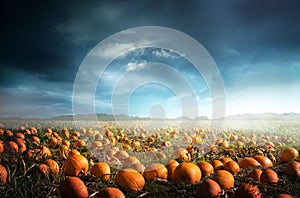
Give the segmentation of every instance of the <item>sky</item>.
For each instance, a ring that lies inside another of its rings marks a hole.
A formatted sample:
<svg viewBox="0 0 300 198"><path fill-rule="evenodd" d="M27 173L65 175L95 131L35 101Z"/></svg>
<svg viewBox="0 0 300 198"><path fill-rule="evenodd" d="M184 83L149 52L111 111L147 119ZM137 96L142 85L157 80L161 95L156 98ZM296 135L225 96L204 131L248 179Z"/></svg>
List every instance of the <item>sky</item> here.
<svg viewBox="0 0 300 198"><path fill-rule="evenodd" d="M0 62L1 67L0 90L0 117L47 118L59 115L73 114L74 84L82 65L100 42L122 31L143 26L157 26L170 28L181 32L194 39L208 52L218 69L224 86L225 96L225 115L272 112L277 113L300 112L300 2L295 0L267 0L243 1L235 0L223 1L219 0L211 1L148 1L144 0L126 1L63 1L23 1L1 1ZM93 106L96 113L119 114L128 114L134 116L175 118L183 115L193 117L204 115L210 118L212 117L215 98L205 75L198 72L186 56L170 49L150 48L139 48L143 44L136 42L134 48L128 48L132 51L121 54L120 48L126 49L134 43L127 43L123 45L113 45L97 53L98 60L105 56L116 57L100 76L95 70L89 71L86 80L97 74L99 80L91 82L93 85L82 82L80 96L76 102ZM95 84L94 95L85 95L84 90ZM91 113L88 108L79 113ZM197 53L188 55L196 57Z"/></svg>

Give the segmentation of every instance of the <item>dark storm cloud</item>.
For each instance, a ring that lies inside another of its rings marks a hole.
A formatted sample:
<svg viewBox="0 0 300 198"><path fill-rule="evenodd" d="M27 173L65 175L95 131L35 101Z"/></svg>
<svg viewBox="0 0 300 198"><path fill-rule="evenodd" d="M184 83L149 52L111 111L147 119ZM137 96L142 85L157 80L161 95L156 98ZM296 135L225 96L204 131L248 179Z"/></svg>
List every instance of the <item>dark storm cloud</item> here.
<svg viewBox="0 0 300 198"><path fill-rule="evenodd" d="M261 84L282 83L299 82L300 70L299 60L300 48L300 1L293 0L283 1L264 0L260 1L218 0L213 2L205 1L174 1L170 0L160 1L141 0L125 1L121 0L115 1L105 0L101 1L13 1L1 2L0 63L1 71L0 77L1 95L6 88L12 88L8 94L16 100L1 101L1 105L20 107L26 106L53 106L54 110L61 104L65 105L64 111L70 112L70 96L72 92L72 85L77 71L83 59L94 46L107 37L122 30L139 26L164 26L176 29L190 35L202 44L208 51L219 67L227 89L236 86L249 86ZM20 87L36 90L31 99L27 94L23 93L27 101L18 93ZM56 90L63 95L68 95L68 98L51 94ZM43 97L39 98L43 93L47 93L48 100ZM60 98L66 102L55 102L55 98ZM9 114L8 108L5 114ZM49 111L49 115L55 113Z"/></svg>

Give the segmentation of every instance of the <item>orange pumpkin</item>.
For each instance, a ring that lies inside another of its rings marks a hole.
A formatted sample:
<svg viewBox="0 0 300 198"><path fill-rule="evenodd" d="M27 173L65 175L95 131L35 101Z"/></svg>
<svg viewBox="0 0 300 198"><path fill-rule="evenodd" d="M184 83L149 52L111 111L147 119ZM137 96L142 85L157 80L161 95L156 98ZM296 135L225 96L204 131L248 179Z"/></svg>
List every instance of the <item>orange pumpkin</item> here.
<svg viewBox="0 0 300 198"><path fill-rule="evenodd" d="M68 157L72 156L73 155L80 155L80 152L74 149L68 152Z"/></svg>
<svg viewBox="0 0 300 198"><path fill-rule="evenodd" d="M227 190L228 189L232 188L234 185L234 179L233 175L229 172L225 170L217 170L213 176L212 179L216 181L220 186L222 188Z"/></svg>
<svg viewBox="0 0 300 198"><path fill-rule="evenodd" d="M276 172L270 169L265 169L267 170L263 170L260 177L260 181L261 183L265 183L270 185L272 186L276 186L278 181L278 176Z"/></svg>
<svg viewBox="0 0 300 198"><path fill-rule="evenodd" d="M234 193L234 194L233 198L261 198L261 194L259 189L257 187L250 184L244 184L244 185L238 188Z"/></svg>
<svg viewBox="0 0 300 198"><path fill-rule="evenodd" d="M143 188L145 184L145 180L143 176L138 172L135 170L130 168L126 168L118 172L115 179L116 184L122 188L127 191L136 193L139 190Z"/></svg>
<svg viewBox="0 0 300 198"><path fill-rule="evenodd" d="M144 171L143 175L144 177L147 181L151 181L157 178L167 179L168 173L168 171L166 167L162 164L158 163L154 163L154 164L149 165Z"/></svg>
<svg viewBox="0 0 300 198"><path fill-rule="evenodd" d="M111 174L110 168L108 164L104 162L99 162L95 164L94 165L91 170L91 174L96 176L99 177L104 180L108 180L110 177L110 172Z"/></svg>
<svg viewBox="0 0 300 198"><path fill-rule="evenodd" d="M183 148L181 148L177 149L173 154L173 157L178 160L181 161L189 162L191 158L190 154L187 150Z"/></svg>
<svg viewBox="0 0 300 198"><path fill-rule="evenodd" d="M204 180L206 181L201 182L197 190L197 197L202 198L219 198L221 194L221 188L218 183L211 179Z"/></svg>
<svg viewBox="0 0 300 198"><path fill-rule="evenodd" d="M255 180L258 181L260 181L260 178L262 171L261 169L254 169L250 172L249 176Z"/></svg>
<svg viewBox="0 0 300 198"><path fill-rule="evenodd" d="M123 167L128 167L126 168L131 167L135 164L140 162L139 161L136 157L132 156L130 156L126 158L123 162Z"/></svg>
<svg viewBox="0 0 300 198"><path fill-rule="evenodd" d="M228 171L233 174L235 174L239 172L240 171L240 167L239 167L238 163L232 160L232 161L227 162L224 166L223 169Z"/></svg>
<svg viewBox="0 0 300 198"><path fill-rule="evenodd" d="M168 175L167 179L168 179L172 181L174 177L174 172L176 168L179 164L176 160L170 160L168 164L167 163L166 167L168 171Z"/></svg>
<svg viewBox="0 0 300 198"><path fill-rule="evenodd" d="M8 153L18 152L19 149L17 143L14 142L14 141L10 141L6 143L5 146L5 151Z"/></svg>
<svg viewBox="0 0 300 198"><path fill-rule="evenodd" d="M222 157L220 161L225 165L227 162L232 161L233 161L233 159L228 157L223 157L223 159Z"/></svg>
<svg viewBox="0 0 300 198"><path fill-rule="evenodd" d="M288 162L285 167L284 170L284 172L288 175L295 176L299 176L300 174L299 175L300 169L300 162L296 161L293 160L293 161Z"/></svg>
<svg viewBox="0 0 300 198"><path fill-rule="evenodd" d="M216 171L222 169L223 169L224 164L219 160L215 160L217 159L214 160L213 159L211 163L214 169L214 171Z"/></svg>
<svg viewBox="0 0 300 198"><path fill-rule="evenodd" d="M126 151L122 150L121 150L117 152L114 156L118 158L119 160L126 159L128 156L129 158L129 155Z"/></svg>
<svg viewBox="0 0 300 198"><path fill-rule="evenodd" d="M288 194L278 194L278 196L277 194L275 198L292 198L294 197Z"/></svg>
<svg viewBox="0 0 300 198"><path fill-rule="evenodd" d="M280 153L279 157L282 162L287 162L291 161L295 159L299 156L298 151L294 148L290 147L288 148L287 148Z"/></svg>
<svg viewBox="0 0 300 198"><path fill-rule="evenodd" d="M8 174L6 168L2 165L0 163L0 182L3 184L5 184L7 180Z"/></svg>
<svg viewBox="0 0 300 198"><path fill-rule="evenodd" d="M49 160L46 160L46 163L49 167L50 173L53 174L58 174L60 172L60 168L57 162L51 159L47 159Z"/></svg>
<svg viewBox="0 0 300 198"><path fill-rule="evenodd" d="M252 157L259 162L263 167L268 168L273 166L273 163L272 162L268 157L260 155L255 155L257 156Z"/></svg>
<svg viewBox="0 0 300 198"><path fill-rule="evenodd" d="M137 164L134 164L132 168L136 170L140 173L143 174L144 170L145 170L145 166L144 165L140 163L135 163Z"/></svg>
<svg viewBox="0 0 300 198"><path fill-rule="evenodd" d="M49 175L49 166L45 164L39 164L38 168L41 173L45 176Z"/></svg>
<svg viewBox="0 0 300 198"><path fill-rule="evenodd" d="M60 195L64 198L74 197L75 198L87 198L89 195L87 187L81 179L77 177L68 177L60 183L59 187Z"/></svg>
<svg viewBox="0 0 300 198"><path fill-rule="evenodd" d="M43 145L38 148L34 150L36 151L34 152L39 153L40 157L44 156L47 157L51 157L51 152L49 148Z"/></svg>
<svg viewBox="0 0 300 198"><path fill-rule="evenodd" d="M125 196L122 191L119 190L119 189L112 187L108 187L100 191L97 195L97 197L104 198L125 198Z"/></svg>
<svg viewBox="0 0 300 198"><path fill-rule="evenodd" d="M56 148L58 145L58 139L55 137L51 137L48 142L51 148Z"/></svg>
<svg viewBox="0 0 300 198"><path fill-rule="evenodd" d="M4 144L2 140L0 140L0 154L4 152L4 148L5 148Z"/></svg>
<svg viewBox="0 0 300 198"><path fill-rule="evenodd" d="M88 161L84 156L80 155L71 155L64 163L62 168L65 174L65 175L70 176L78 176L81 172L85 175L88 170Z"/></svg>
<svg viewBox="0 0 300 198"><path fill-rule="evenodd" d="M40 143L40 139L36 136L34 136L31 138L31 142L34 144L39 145Z"/></svg>
<svg viewBox="0 0 300 198"><path fill-rule="evenodd" d="M260 163L258 161L251 157L247 157L243 158L243 159L238 162L240 163L238 163L241 168L255 167L260 166Z"/></svg>
<svg viewBox="0 0 300 198"><path fill-rule="evenodd" d="M214 169L212 165L208 162L204 161L202 161L197 164L200 169L203 176L210 176L213 172L214 174Z"/></svg>
<svg viewBox="0 0 300 198"><path fill-rule="evenodd" d="M192 163L185 162L177 166L174 172L174 181L178 183L189 183L194 184L200 181L201 177L201 172L200 168L196 165Z"/></svg>

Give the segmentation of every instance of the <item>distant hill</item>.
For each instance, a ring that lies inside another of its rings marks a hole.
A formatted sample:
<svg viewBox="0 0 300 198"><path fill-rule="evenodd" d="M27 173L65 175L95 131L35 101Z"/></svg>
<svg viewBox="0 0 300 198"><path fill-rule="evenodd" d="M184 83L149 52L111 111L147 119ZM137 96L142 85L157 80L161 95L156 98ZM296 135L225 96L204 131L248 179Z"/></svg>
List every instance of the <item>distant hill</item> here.
<svg viewBox="0 0 300 198"><path fill-rule="evenodd" d="M235 115L227 116L226 119L231 120L299 120L300 122L300 114L294 113L285 113L281 114L271 113L262 113L260 114L251 114Z"/></svg>
<svg viewBox="0 0 300 198"><path fill-rule="evenodd" d="M259 114L248 114L236 115L232 115L225 117L225 119L230 120L299 120L300 122L300 114L296 113L285 113L281 114L271 113L263 113ZM151 118L147 117L140 117L136 116L132 117L127 115L115 115L115 116L107 114L97 114L98 121L99 120L108 121L121 120L119 121L134 120L151 120ZM2 120L50 120L69 121L73 121L74 119L73 115L59 115L61 116L57 116L50 118L46 119L30 118L25 118L27 119L16 117L6 117L0 118ZM200 120L210 120L205 116L199 116L193 119L186 116L175 118L174 119L168 118L164 119L167 120L181 120L185 121ZM92 120L92 119L94 115L90 114L82 114L80 115L76 115L76 120ZM155 119L158 120L160 119Z"/></svg>

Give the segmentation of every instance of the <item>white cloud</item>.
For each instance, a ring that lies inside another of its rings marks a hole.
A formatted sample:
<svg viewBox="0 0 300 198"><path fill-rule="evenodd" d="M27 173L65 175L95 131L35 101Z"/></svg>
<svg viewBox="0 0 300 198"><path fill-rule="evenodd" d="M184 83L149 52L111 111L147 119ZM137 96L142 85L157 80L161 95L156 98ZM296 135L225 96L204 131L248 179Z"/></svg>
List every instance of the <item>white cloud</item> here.
<svg viewBox="0 0 300 198"><path fill-rule="evenodd" d="M143 62L130 62L126 65L125 66L126 71L137 71L141 70L145 68L147 64L145 61L141 61Z"/></svg>

